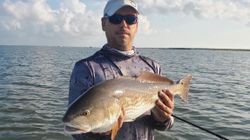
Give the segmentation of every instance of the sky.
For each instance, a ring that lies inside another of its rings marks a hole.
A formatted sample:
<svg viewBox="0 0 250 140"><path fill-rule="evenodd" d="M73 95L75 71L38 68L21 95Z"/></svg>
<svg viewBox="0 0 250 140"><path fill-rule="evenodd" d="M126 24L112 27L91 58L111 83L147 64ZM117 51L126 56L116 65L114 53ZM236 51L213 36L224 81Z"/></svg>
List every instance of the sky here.
<svg viewBox="0 0 250 140"><path fill-rule="evenodd" d="M133 44L137 47L164 48L209 48L232 49L250 49L250 0L137 0L140 13L139 18L139 30ZM104 7L107 0L0 0L0 44L5 45L24 45L47 46L60 46L83 47L102 47L106 42L105 35L101 28L101 19Z"/></svg>

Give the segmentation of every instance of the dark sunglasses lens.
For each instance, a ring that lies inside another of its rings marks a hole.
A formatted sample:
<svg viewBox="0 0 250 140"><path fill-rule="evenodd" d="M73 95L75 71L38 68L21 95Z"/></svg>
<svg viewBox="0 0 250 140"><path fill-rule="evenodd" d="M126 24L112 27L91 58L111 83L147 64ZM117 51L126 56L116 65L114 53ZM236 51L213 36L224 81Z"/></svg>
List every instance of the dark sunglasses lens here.
<svg viewBox="0 0 250 140"><path fill-rule="evenodd" d="M109 17L109 21L114 24L120 24L122 22L123 18L122 16L118 15L114 15Z"/></svg>
<svg viewBox="0 0 250 140"><path fill-rule="evenodd" d="M127 24L131 25L136 23L137 21L137 17L133 15L128 15L130 16L126 16L125 19Z"/></svg>
<svg viewBox="0 0 250 140"><path fill-rule="evenodd" d="M124 20L125 20L127 24L131 25L136 23L137 21L137 17L133 15L129 15L125 16L114 14L114 15L109 17L109 21L113 24L119 24Z"/></svg>

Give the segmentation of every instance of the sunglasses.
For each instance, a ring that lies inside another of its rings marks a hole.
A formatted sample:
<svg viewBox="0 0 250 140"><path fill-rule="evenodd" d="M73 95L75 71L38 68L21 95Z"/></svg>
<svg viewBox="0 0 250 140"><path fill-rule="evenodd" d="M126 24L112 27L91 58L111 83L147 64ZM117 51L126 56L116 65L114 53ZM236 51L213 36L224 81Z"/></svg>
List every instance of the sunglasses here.
<svg viewBox="0 0 250 140"><path fill-rule="evenodd" d="M134 15L126 15L122 16L124 15L115 14L113 15L108 17L109 21L113 24L117 24L115 25L120 24L124 19L128 25L131 25L137 23L138 17Z"/></svg>

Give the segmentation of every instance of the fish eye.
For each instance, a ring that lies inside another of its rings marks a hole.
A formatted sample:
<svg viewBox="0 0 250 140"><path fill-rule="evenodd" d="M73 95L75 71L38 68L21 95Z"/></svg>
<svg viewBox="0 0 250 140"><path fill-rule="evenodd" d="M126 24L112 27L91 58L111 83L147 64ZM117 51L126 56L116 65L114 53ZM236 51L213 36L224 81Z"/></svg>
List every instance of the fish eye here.
<svg viewBox="0 0 250 140"><path fill-rule="evenodd" d="M86 110L80 115L87 116L91 113L90 112L89 110Z"/></svg>

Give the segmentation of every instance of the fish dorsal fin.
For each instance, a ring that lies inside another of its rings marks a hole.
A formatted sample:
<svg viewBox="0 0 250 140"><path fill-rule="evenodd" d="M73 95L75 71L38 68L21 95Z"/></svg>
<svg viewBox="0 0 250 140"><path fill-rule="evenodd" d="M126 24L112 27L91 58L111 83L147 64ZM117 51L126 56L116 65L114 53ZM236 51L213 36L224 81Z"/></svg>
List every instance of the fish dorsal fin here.
<svg viewBox="0 0 250 140"><path fill-rule="evenodd" d="M163 83L174 84L174 81L171 80L165 77L161 76L160 75L145 71L144 71L137 77L136 78L136 79L142 81L146 81L156 83Z"/></svg>

